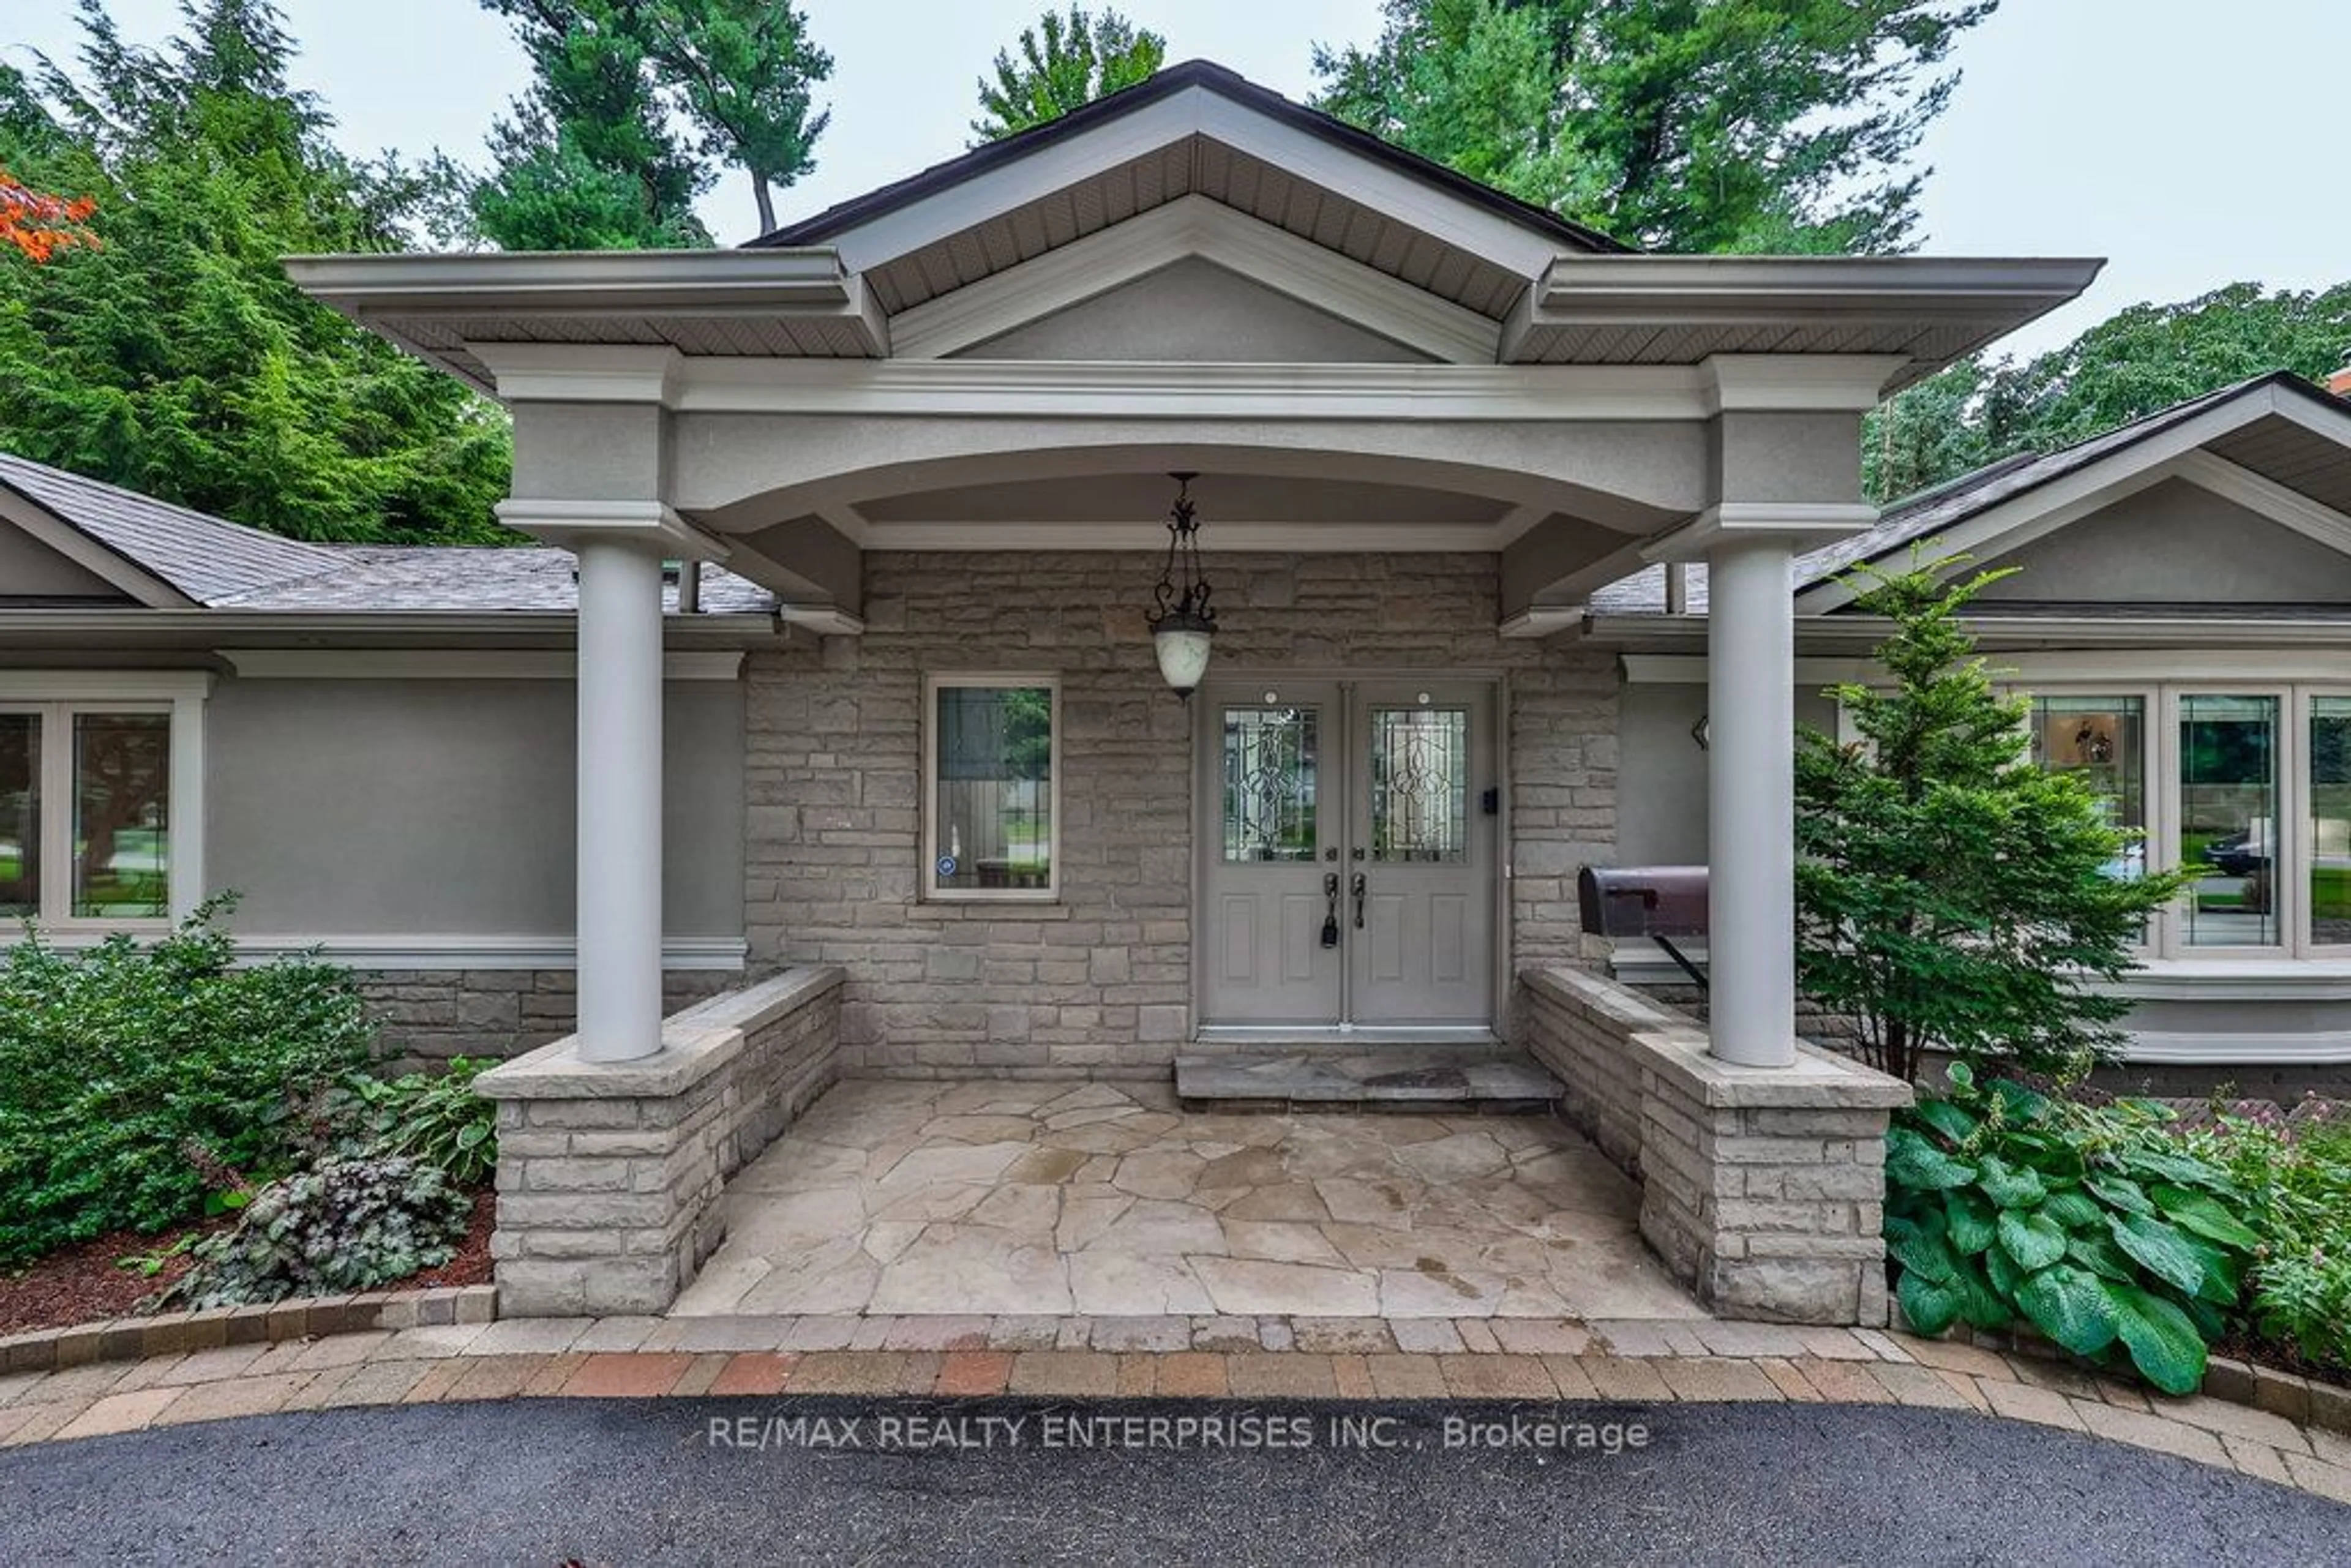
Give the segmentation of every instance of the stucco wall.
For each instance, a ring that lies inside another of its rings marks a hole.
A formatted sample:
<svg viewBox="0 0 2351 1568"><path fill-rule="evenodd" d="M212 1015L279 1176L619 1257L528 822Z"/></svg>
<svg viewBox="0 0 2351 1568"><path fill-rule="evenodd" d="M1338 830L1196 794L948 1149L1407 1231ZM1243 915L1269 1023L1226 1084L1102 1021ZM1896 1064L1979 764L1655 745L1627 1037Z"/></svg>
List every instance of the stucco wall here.
<svg viewBox="0 0 2351 1568"><path fill-rule="evenodd" d="M1426 357L1328 313L1300 303L1223 267L1194 256L967 350L962 357L1012 360L1264 362L1415 362Z"/></svg>
<svg viewBox="0 0 2351 1568"><path fill-rule="evenodd" d="M1693 738L1693 727L1707 710L1707 689L1699 684L1626 684L1621 697L1623 769L1626 786L1620 798L1617 844L1623 864L1698 864L1708 861L1708 757ZM1816 690L1800 687L1794 696L1797 724L1834 734L1835 705Z"/></svg>
<svg viewBox="0 0 2351 1568"><path fill-rule="evenodd" d="M850 1071L1163 1073L1190 1034L1192 836L1190 716L1158 677L1141 612L1161 562L1144 554L875 554L867 556L867 633L810 651L755 653L747 671L747 931L756 968L814 963L842 965L844 1064ZM1490 671L1507 677L1513 967L1579 955L1572 879L1582 862L1614 855L1616 678L1611 656L1569 643L1507 642L1496 636L1496 558L1469 555L1210 557L1219 609L1218 668ZM1055 673L1061 678L1062 897L1054 905L923 904L919 901L921 692L925 673L959 671Z"/></svg>
<svg viewBox="0 0 2351 1568"><path fill-rule="evenodd" d="M574 687L564 680L229 680L216 684L207 711L207 878L212 890L236 889L240 931L308 938L400 936L569 936L574 925ZM671 682L666 693L664 915L672 937L739 936L742 919L737 831L741 821L742 687L734 682Z"/></svg>
<svg viewBox="0 0 2351 1568"><path fill-rule="evenodd" d="M2351 574L2342 554L2185 480L2168 479L1989 563L2025 569L1987 590L1988 600L2098 603L2120 602L2281 604L2351 602Z"/></svg>

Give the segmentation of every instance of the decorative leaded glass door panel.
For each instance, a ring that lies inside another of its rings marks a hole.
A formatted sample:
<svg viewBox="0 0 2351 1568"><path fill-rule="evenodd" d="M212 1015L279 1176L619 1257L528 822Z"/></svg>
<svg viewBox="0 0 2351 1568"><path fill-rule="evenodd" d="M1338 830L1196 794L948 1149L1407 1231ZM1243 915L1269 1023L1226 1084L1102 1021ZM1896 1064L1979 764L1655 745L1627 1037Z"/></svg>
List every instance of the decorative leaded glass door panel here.
<svg viewBox="0 0 2351 1568"><path fill-rule="evenodd" d="M1350 872L1349 999L1353 1019L1362 1024L1482 1025L1491 1021L1497 819L1488 811L1488 791L1498 788L1491 763L1490 687L1479 683L1361 684L1353 689Z"/></svg>
<svg viewBox="0 0 2351 1568"><path fill-rule="evenodd" d="M1215 684L1202 689L1200 984L1202 1025L1322 1029L1491 1025L1498 866L1489 685L1479 682L1300 683L1276 679Z"/></svg>
<svg viewBox="0 0 2351 1568"><path fill-rule="evenodd" d="M1246 687L1209 686L1194 698L1207 706L1206 777L1200 781L1207 808L1202 927L1203 1022L1331 1026L1343 1017L1343 945L1326 927L1340 915L1334 891L1345 797L1330 793L1342 713L1335 685L1262 682Z"/></svg>

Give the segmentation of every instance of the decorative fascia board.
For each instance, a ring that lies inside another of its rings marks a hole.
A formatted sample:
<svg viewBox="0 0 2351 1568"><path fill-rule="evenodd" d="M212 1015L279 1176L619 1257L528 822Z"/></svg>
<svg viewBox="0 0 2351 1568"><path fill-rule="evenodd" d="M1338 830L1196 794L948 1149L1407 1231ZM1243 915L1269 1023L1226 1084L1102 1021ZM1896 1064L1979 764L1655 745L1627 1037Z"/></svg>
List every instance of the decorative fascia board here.
<svg viewBox="0 0 2351 1568"><path fill-rule="evenodd" d="M1704 508L1690 521L1643 544L1638 553L1647 562L1699 559L1717 548L1750 540L1782 540L1792 545L1823 543L1862 533L1876 524L1878 509L1865 503L1725 502Z"/></svg>
<svg viewBox="0 0 2351 1568"><path fill-rule="evenodd" d="M1946 548L1944 553L1964 553L1981 558L1995 550L2009 551L2171 476L2173 461L2268 413L2306 414L2300 399L2279 398L2274 388L2262 388L2220 404L2064 476L1991 507L1925 538ZM1800 589L1795 606L1800 616L1823 614L1850 604L1855 593L1840 575Z"/></svg>
<svg viewBox="0 0 2351 1568"><path fill-rule="evenodd" d="M1504 618L1497 629L1498 634L1507 640L1528 640L1543 638L1580 626L1587 614L1583 606L1531 605Z"/></svg>
<svg viewBox="0 0 2351 1568"><path fill-rule="evenodd" d="M2179 651L2221 646L2241 650L2295 653L2302 670L2314 673L2314 652L2351 648L2351 612L2343 618L2323 621L2189 618L2167 616L2053 620L2048 617L1971 616L1967 622L1987 654L2004 664L2052 644L2084 650L2164 649L2159 657L2174 657ZM1708 619L1702 612L1679 615L1633 613L1592 616L1587 632L1595 642L1617 648L1680 648L1705 638ZM1799 618L1795 633L1802 645L1873 647L1891 633L1891 624L1881 618L1852 616Z"/></svg>
<svg viewBox="0 0 2351 1568"><path fill-rule="evenodd" d="M569 652L532 650L340 650L306 648L298 649L223 649L218 652L241 679L397 680L444 679L570 680L576 673L576 656ZM664 653L664 676L668 681L733 681L738 676L745 655L741 650L670 650Z"/></svg>
<svg viewBox="0 0 2351 1568"><path fill-rule="evenodd" d="M576 617L569 611L467 612L377 610L319 612L200 610L152 610L0 609L0 639L40 638L51 648L67 637L93 648L113 643L152 651L167 642L176 650L208 653L226 638L288 637L359 648L382 649L391 639L404 648L484 644L507 648L522 640L569 644L576 634ZM667 615L664 630L668 640L711 647L737 648L773 643L777 632L776 617L766 612L735 611Z"/></svg>
<svg viewBox="0 0 2351 1568"><path fill-rule="evenodd" d="M8 669L0 672L0 702L200 701L209 695L214 678L209 672L182 671Z"/></svg>
<svg viewBox="0 0 2351 1568"><path fill-rule="evenodd" d="M2111 684L2135 686L2188 682L2304 682L2340 680L2341 662L2328 652L2343 647L2348 628L2335 624L2324 643L2314 647L2199 647L2191 643L2158 647L2036 651L1986 651L1989 672L1995 685L2055 687ZM1704 653L1623 653L1619 661L1628 685L1704 685L1709 662ZM1805 655L1794 661L1797 685L1813 689L1844 684L1868 685L1885 680L1885 669L1870 657ZM2134 623L2130 635L2142 643L2151 635L2146 623ZM1970 618L1969 627L1980 632L1983 624ZM2210 622L2187 622L2182 625L2209 629ZM2071 622L2064 635L2074 636Z"/></svg>
<svg viewBox="0 0 2351 1568"><path fill-rule="evenodd" d="M652 501L590 500L516 497L498 502L493 509L502 523L542 541L575 550L587 541L601 539L645 543L659 547L667 554L698 561L724 563L732 552L726 543L686 522L666 504Z"/></svg>
<svg viewBox="0 0 2351 1568"><path fill-rule="evenodd" d="M197 601L152 572L13 490L0 485L0 522L16 526L31 539L106 581L144 608L174 610L197 607Z"/></svg>
<svg viewBox="0 0 2351 1568"><path fill-rule="evenodd" d="M914 307L890 320L893 352L899 359L931 360L953 355L1189 258L1207 260L1289 298L1444 362L1492 364L1500 329L1488 318L1199 194L1191 194Z"/></svg>
<svg viewBox="0 0 2351 1568"><path fill-rule="evenodd" d="M672 346L632 344L557 344L532 342L468 342L467 350L491 371L500 399L508 402L617 402L670 405L685 357Z"/></svg>
<svg viewBox="0 0 2351 1568"><path fill-rule="evenodd" d="M685 361L674 405L683 413L763 413L866 416L1165 417L1233 421L1294 420L1454 422L1704 421L1714 412L1711 379L1698 367L1298 364L946 360L833 361L695 357Z"/></svg>
<svg viewBox="0 0 2351 1568"><path fill-rule="evenodd" d="M1713 412L1868 412L1881 402L1886 385L1909 363L1906 355L1715 355L1704 361L1702 368L1710 379L1709 403Z"/></svg>
<svg viewBox="0 0 2351 1568"><path fill-rule="evenodd" d="M2173 475L2339 552L2351 553L2351 517L2211 453L2199 449L2182 454L2166 467Z"/></svg>
<svg viewBox="0 0 2351 1568"><path fill-rule="evenodd" d="M1492 212L1451 195L1328 141L1307 134L1219 93L1196 85L1088 129L1081 135L1046 139L1029 154L984 170L917 201L884 212L832 235L832 245L852 270L866 270L1060 193L1198 134L1280 168L1292 179L1330 192L1531 279L1557 253L1556 243Z"/></svg>
<svg viewBox="0 0 2351 1568"><path fill-rule="evenodd" d="M479 936L465 934L327 936L237 933L237 965L246 967L286 956L314 953L325 961L364 972L564 971L577 967L575 939L566 935ZM673 971L738 971L745 967L748 945L740 937L671 937L663 946L663 968ZM58 928L42 931L43 941L68 950L95 946L106 938L107 931ZM0 951L12 945L16 933L0 933Z"/></svg>
<svg viewBox="0 0 2351 1568"><path fill-rule="evenodd" d="M1598 325L1647 321L1673 324L1976 319L2013 327L2069 301L2089 286L2105 265L2102 260L2074 258L1854 257L1572 255L1555 257L1533 290L1536 324Z"/></svg>
<svg viewBox="0 0 2351 1568"><path fill-rule="evenodd" d="M778 621L789 627L799 627L820 635L831 636L860 636L866 631L866 623L862 617L831 604L783 604L777 611Z"/></svg>
<svg viewBox="0 0 2351 1568"><path fill-rule="evenodd" d="M1458 522L1299 523L1286 519L1216 518L1216 555L1264 554L1493 552L1503 547L1500 523ZM867 524L864 549L878 550L943 552L987 550L1165 550L1167 538L1166 524L1132 520L1039 524L941 520Z"/></svg>

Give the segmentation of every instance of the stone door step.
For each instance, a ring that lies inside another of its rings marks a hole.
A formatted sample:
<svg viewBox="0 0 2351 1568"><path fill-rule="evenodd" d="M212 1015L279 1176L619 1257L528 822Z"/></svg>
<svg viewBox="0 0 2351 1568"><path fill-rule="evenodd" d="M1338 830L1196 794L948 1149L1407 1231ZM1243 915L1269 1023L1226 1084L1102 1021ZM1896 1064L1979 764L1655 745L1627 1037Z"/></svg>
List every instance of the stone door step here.
<svg viewBox="0 0 2351 1568"><path fill-rule="evenodd" d="M1476 1113L1546 1113L1563 1092L1561 1083L1524 1054L1489 1048L1386 1046L1341 1053L1319 1047L1262 1048L1245 1054L1181 1057L1176 1063L1176 1095L1185 1109L1226 1112L1347 1111Z"/></svg>

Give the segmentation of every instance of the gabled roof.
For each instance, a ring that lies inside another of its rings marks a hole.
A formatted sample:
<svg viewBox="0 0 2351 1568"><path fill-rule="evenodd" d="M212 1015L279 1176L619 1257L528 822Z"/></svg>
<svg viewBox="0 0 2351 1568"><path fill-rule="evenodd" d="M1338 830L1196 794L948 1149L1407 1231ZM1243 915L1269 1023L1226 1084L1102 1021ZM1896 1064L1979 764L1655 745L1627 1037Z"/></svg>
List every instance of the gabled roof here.
<svg viewBox="0 0 2351 1568"><path fill-rule="evenodd" d="M2083 259L1668 256L1638 252L1202 61L1191 61L1069 114L726 251L288 257L296 285L370 329L486 391L528 398L538 346L629 345L675 350L679 365L721 359L926 361L956 356L1038 318L1196 256L1445 363L1694 367L1719 354L1880 357L1894 386L1928 373L2079 295L2101 265Z"/></svg>
<svg viewBox="0 0 2351 1568"><path fill-rule="evenodd" d="M85 539L99 547L131 599L151 608L209 609L298 613L378 612L446 613L486 612L569 613L578 602L573 555L548 548L360 546L293 540L0 452L0 489L37 509L22 519L50 526L49 543ZM704 568L702 602L704 613L769 613L778 607L774 595L729 571Z"/></svg>
<svg viewBox="0 0 2351 1568"><path fill-rule="evenodd" d="M1857 565L1886 563L1914 544L1951 532L2009 506L2022 513L2069 477L2121 478L2140 465L2154 465L2176 456L2164 436L2202 434L2201 448L2255 473L2321 507L2336 510L2351 494L2351 408L2293 372L2276 371L2193 398L2055 452L2011 455L1894 504L1868 531L1799 556L1793 581L1802 609L1833 610L1848 596L1840 580ZM1591 599L1592 612L1604 615L1657 614L1665 610L1664 567L1653 566L1600 590ZM2322 460L2328 435L2264 427L2279 408L2300 413L2312 425L2331 426L2335 462ZM1688 610L1697 614L1707 608L1706 567L1694 562L1687 570ZM2200 421L2212 426L2208 434L2195 428Z"/></svg>
<svg viewBox="0 0 2351 1568"><path fill-rule="evenodd" d="M1007 138L987 143L747 242L747 248L828 245L874 219L1196 87L1217 94L1321 141L1383 164L1453 198L1470 203L1541 235L1563 250L1629 255L1635 247L1419 156L1323 111L1301 105L1207 59L1191 59L1162 69L1144 81Z"/></svg>
<svg viewBox="0 0 2351 1568"><path fill-rule="evenodd" d="M261 585L332 569L339 559L332 550L255 529L1 452L0 485L105 549L120 562L165 584L188 601L201 604ZM144 597L126 581L134 597Z"/></svg>

